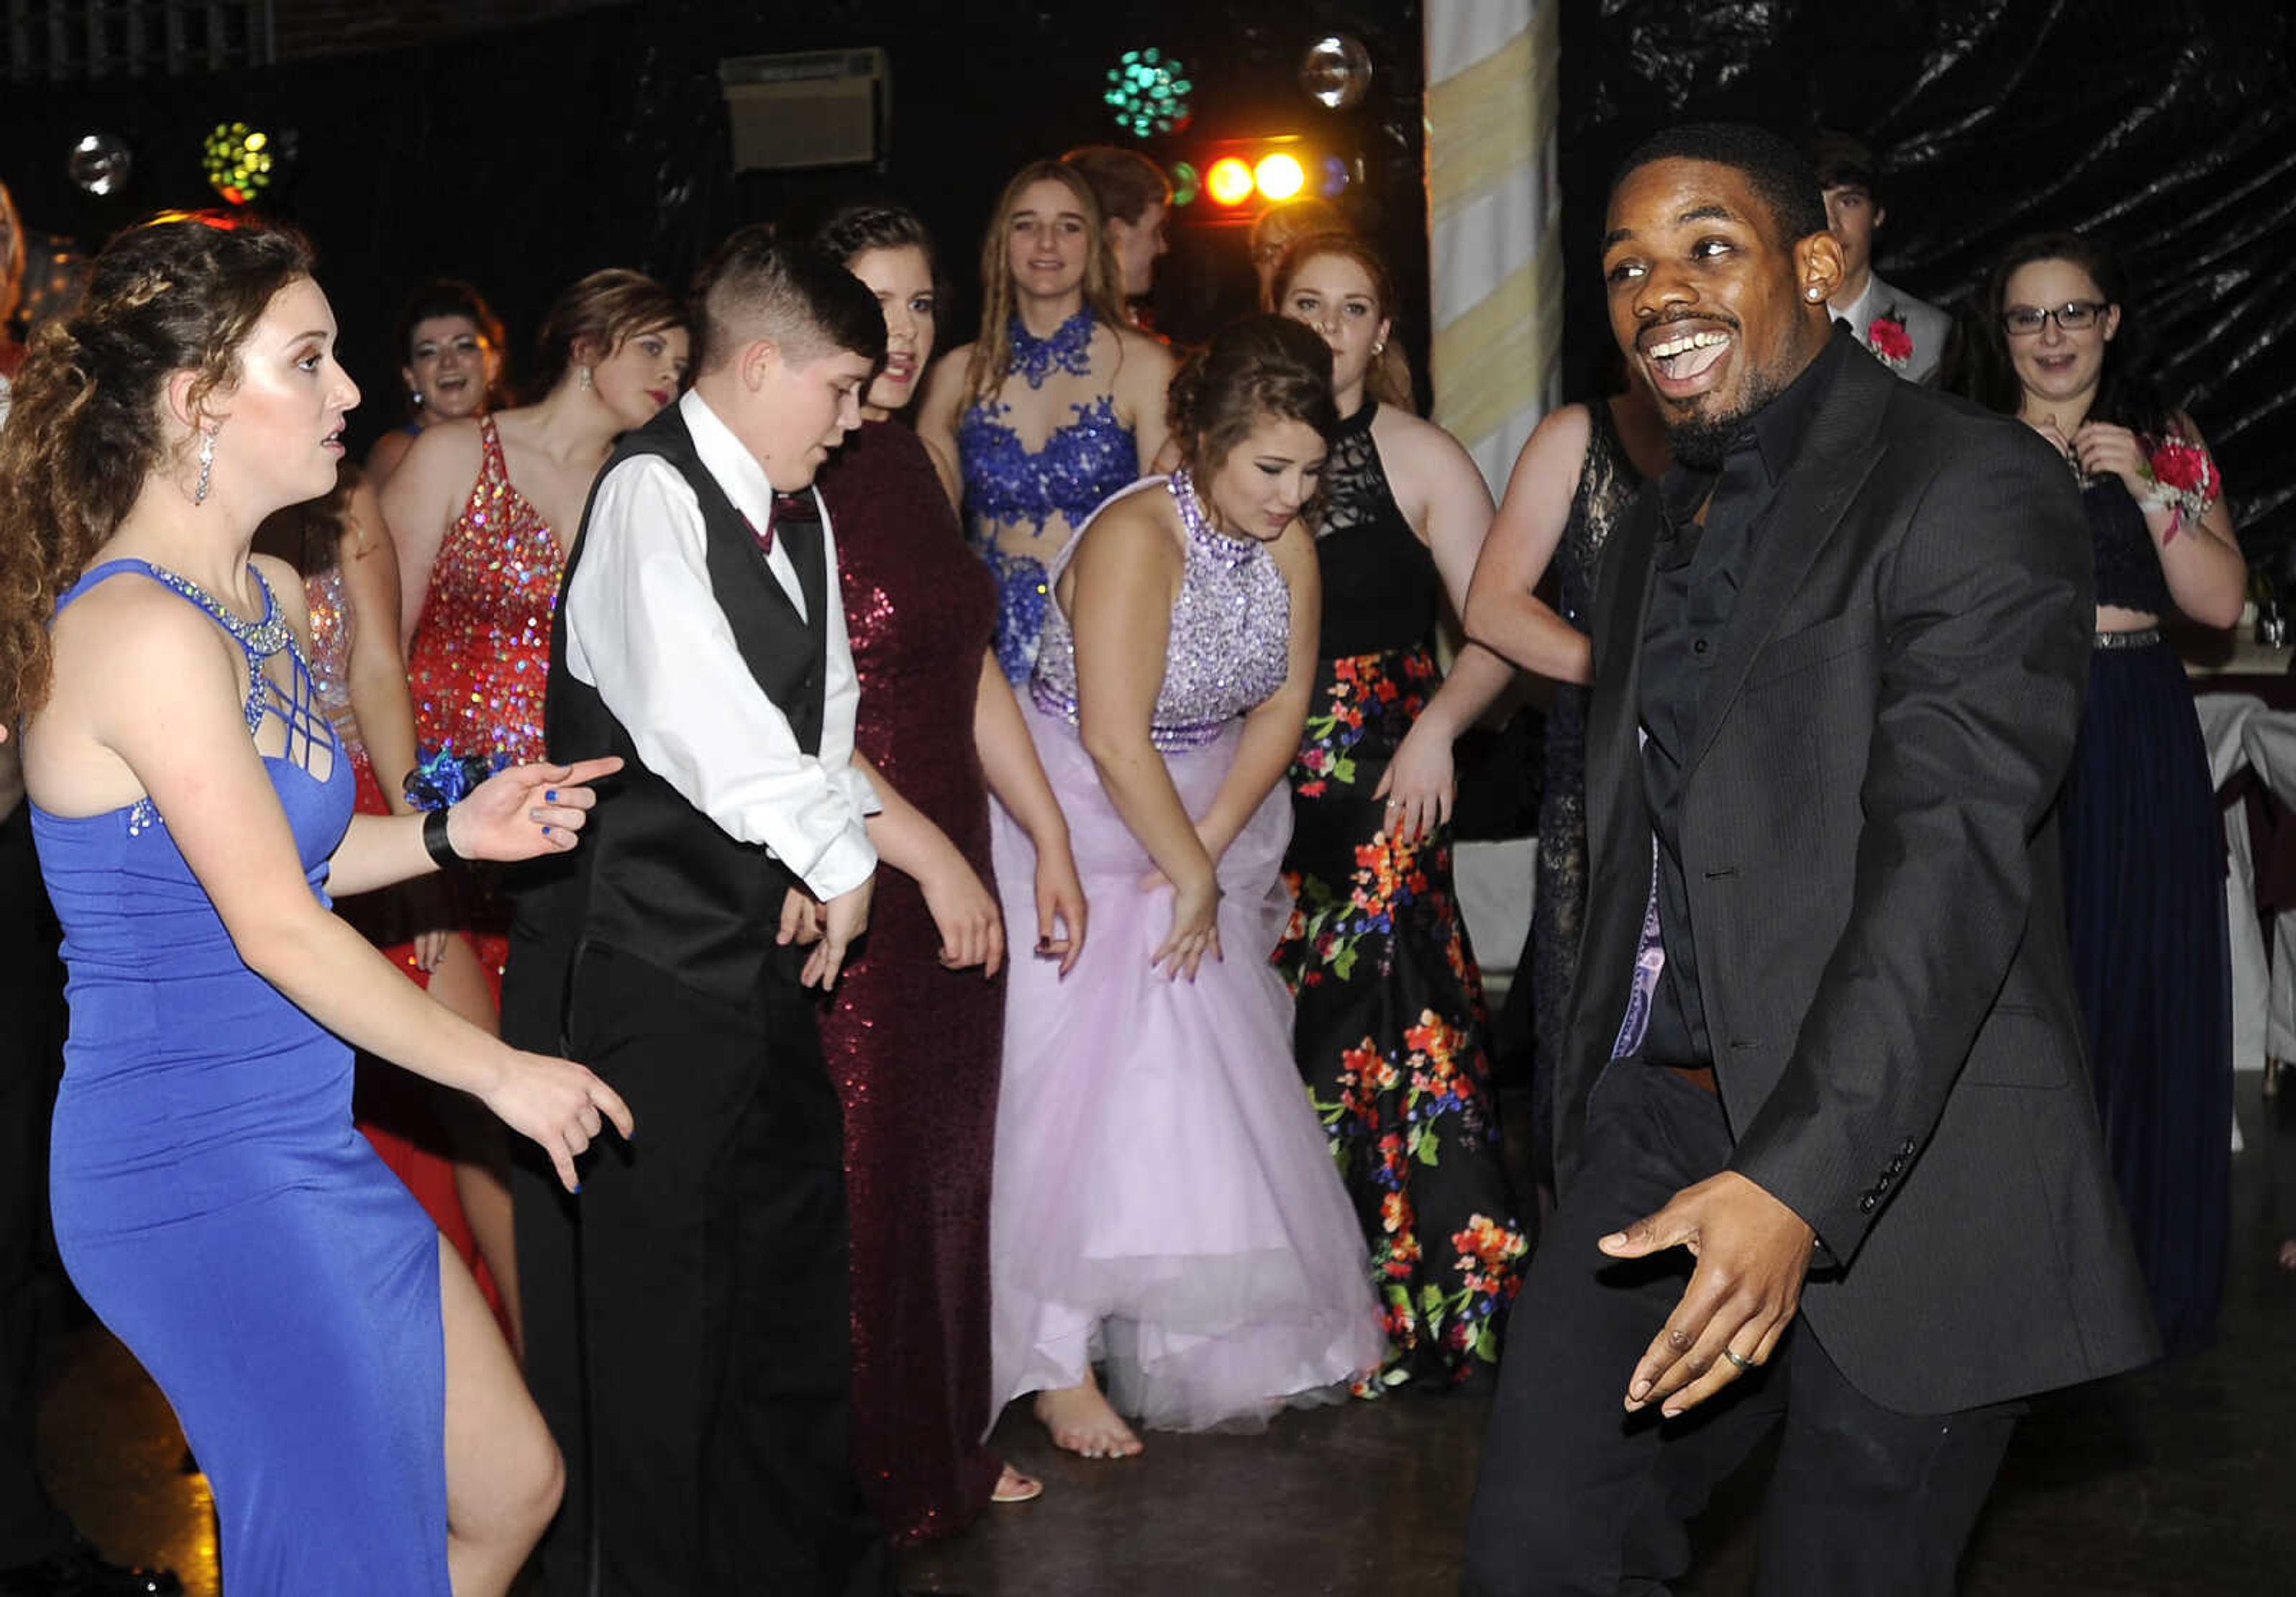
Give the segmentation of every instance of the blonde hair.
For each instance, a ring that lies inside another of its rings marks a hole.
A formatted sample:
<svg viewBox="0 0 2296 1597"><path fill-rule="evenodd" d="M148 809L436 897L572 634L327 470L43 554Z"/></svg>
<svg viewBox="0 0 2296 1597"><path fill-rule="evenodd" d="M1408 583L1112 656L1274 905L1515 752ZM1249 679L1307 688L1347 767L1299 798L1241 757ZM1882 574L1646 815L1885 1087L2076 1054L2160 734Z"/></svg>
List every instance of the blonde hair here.
<svg viewBox="0 0 2296 1597"><path fill-rule="evenodd" d="M1271 283L1278 311L1299 274L1314 259L1334 256L1349 260L1364 271L1371 284L1380 318L1393 323L1395 296L1392 279L1376 251L1357 235L1349 232L1327 231L1301 234L1289 244ZM1382 350L1373 357L1365 375L1365 392L1379 404L1416 414L1413 379L1407 358L1391 328Z"/></svg>
<svg viewBox="0 0 2296 1597"><path fill-rule="evenodd" d="M1111 331L1124 327L1119 288L1121 279L1107 239L1103 211L1089 182L1075 168L1057 160L1041 160L1023 167L1004 186L982 242L980 261L983 293L980 324L965 371L966 403L981 404L991 398L1007 376L1013 356L1010 330L1016 298L1010 260L1012 220L1023 193L1034 184L1048 180L1060 183L1072 193L1086 223L1087 256L1082 288L1085 307Z"/></svg>

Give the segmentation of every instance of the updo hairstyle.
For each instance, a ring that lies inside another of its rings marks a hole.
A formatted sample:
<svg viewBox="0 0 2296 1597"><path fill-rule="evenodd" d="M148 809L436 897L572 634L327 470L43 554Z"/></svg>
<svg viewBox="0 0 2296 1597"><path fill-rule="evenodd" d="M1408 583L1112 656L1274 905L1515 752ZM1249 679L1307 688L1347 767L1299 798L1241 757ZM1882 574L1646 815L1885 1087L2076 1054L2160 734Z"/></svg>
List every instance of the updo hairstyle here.
<svg viewBox="0 0 2296 1597"><path fill-rule="evenodd" d="M530 395L537 402L556 388L574 364L576 345L586 343L593 348L592 364L609 358L629 337L655 331L690 326L687 309L678 298L646 274L625 268L608 268L587 274L562 291L547 311L537 337L537 364Z"/></svg>
<svg viewBox="0 0 2296 1597"><path fill-rule="evenodd" d="M1198 476L1218 471L1229 454L1265 419L1301 422L1328 439L1339 422L1332 391L1332 356L1323 339L1299 321L1264 312L1229 323L1205 348L1191 354L1172 380L1168 393L1168 421L1187 467Z"/></svg>

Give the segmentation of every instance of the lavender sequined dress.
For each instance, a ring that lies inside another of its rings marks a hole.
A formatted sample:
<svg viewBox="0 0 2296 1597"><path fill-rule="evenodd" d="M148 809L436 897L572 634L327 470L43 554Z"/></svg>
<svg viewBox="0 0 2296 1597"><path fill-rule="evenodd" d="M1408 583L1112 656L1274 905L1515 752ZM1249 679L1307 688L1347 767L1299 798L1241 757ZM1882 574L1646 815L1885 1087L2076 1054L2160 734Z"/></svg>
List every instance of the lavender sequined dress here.
<svg viewBox="0 0 2296 1597"><path fill-rule="evenodd" d="M1011 970L991 1227L995 1398L1080 1383L1089 1360L1104 1358L1111 1401L1152 1428L1189 1429L1263 1420L1283 1402L1324 1395L1378 1364L1385 1344L1365 1275L1366 1249L1292 1060L1292 1009L1283 981L1267 961L1290 912L1278 873L1292 825L1289 791L1279 782L1219 861L1221 962L1206 962L1194 982L1168 980L1150 962L1169 929L1171 893L1141 889L1154 864L1116 812L1076 733L1074 638L1054 603L1022 707L1063 812L1091 911L1088 944L1069 977L1024 953ZM1288 587L1264 546L1228 537L1194 524L1151 732L1190 814L1205 812L1235 757L1243 715L1283 684L1290 618ZM1032 858L1026 839L999 814L994 844L1008 926L1033 927ZM1169 484L1185 515L1195 511L1183 478Z"/></svg>

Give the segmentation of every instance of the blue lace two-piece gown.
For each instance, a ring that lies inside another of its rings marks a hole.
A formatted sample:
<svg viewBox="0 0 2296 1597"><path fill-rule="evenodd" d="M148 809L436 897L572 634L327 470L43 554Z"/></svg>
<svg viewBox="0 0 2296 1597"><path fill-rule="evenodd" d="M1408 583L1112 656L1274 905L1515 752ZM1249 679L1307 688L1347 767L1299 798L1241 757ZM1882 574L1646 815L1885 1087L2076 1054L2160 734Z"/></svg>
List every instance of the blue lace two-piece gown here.
<svg viewBox="0 0 2296 1597"><path fill-rule="evenodd" d="M964 409L956 430L971 541L997 584L999 603L994 645L1003 671L1016 686L1029 679L1045 622L1048 589L1045 560L999 547L996 535L999 528L1027 526L1041 539L1054 516L1062 517L1069 531L1080 528L1099 505L1141 476L1136 434L1115 414L1112 393L1103 393L1088 403L1073 405L1071 419L1052 430L1040 447L1030 449L1006 419L1011 407L992 398ZM1047 339L1034 338L1016 315L1009 324L1013 356L1011 372L1038 389L1053 373L1089 374L1091 338L1099 323L1088 308L1069 318ZM1062 538L1046 549L1047 557L1057 553Z"/></svg>
<svg viewBox="0 0 2296 1597"><path fill-rule="evenodd" d="M53 1130L52 1197L58 1249L83 1298L150 1371L171 1402L212 1488L221 1526L221 1565L233 1597L306 1597L334 1590L447 1597L444 1355L437 1228L352 1126L353 1052L242 962L224 923L148 798L119 809L73 818L34 807L33 824L45 878L63 927L71 1025ZM246 623L193 586L142 561L111 561L92 569L62 598L59 610L98 583L129 571L160 583L199 606L235 638L248 659L247 723L263 758L316 897L354 810L354 773L315 700L312 677L266 584L263 620ZM289 655L287 687L266 676L265 660Z"/></svg>

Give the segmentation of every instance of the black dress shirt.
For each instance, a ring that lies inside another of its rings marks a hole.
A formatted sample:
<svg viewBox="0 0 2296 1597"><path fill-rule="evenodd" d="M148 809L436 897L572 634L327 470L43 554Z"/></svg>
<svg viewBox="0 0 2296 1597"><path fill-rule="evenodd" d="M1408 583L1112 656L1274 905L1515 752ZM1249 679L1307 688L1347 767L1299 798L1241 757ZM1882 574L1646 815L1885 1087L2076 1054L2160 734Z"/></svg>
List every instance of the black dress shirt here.
<svg viewBox="0 0 2296 1597"><path fill-rule="evenodd" d="M1657 895L1664 962L1641 1054L1654 1063L1710 1066L1713 1054L1699 987L1699 964L1678 843L1684 773L1712 662L1780 485L1791 470L1810 421L1822 405L1854 340L1838 328L1825 348L1775 399L1747 420L1714 472L1675 465L1659 481L1661 522L1638 681L1644 789L1657 848Z"/></svg>

